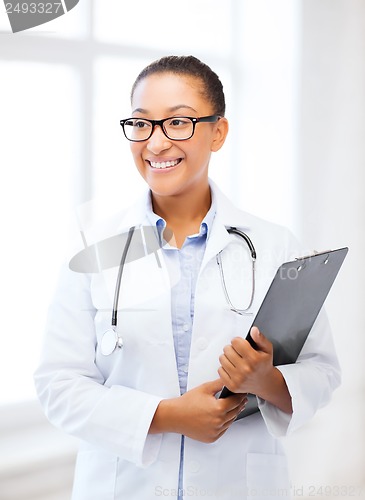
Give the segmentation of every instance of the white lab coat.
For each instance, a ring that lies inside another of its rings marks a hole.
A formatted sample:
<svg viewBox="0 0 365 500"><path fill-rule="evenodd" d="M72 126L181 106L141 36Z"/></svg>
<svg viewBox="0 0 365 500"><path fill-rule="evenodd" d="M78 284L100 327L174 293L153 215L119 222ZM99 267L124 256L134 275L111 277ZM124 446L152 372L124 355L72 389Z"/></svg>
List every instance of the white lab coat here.
<svg viewBox="0 0 365 500"><path fill-rule="evenodd" d="M173 433L148 435L149 426L160 399L180 396L171 322L170 279L159 250L162 267L158 266L154 253L126 265L121 286L118 324L125 346L108 357L101 354L98 345L102 334L109 326L117 271L117 267L98 274L85 274L64 270L53 302L50 309L41 362L35 374L36 389L47 416L54 425L82 439L75 472L73 500L151 500L157 498L177 498L181 436ZM332 392L340 383L340 372L330 330L325 315L321 312L309 336L297 363L280 367L292 397L294 413L290 416L260 400L260 412L234 423L220 439L211 445L185 438L184 481L185 498L246 499L290 498L290 488L286 458L278 438L287 435L309 420L319 408L328 402ZM253 320L253 316L240 316L230 311L223 293L215 254L223 250L225 276L232 299L243 305L248 301L251 287L249 253L243 242L228 234L224 226L237 226L252 238L257 251L256 295L252 310L256 312L279 265L300 253L297 243L288 230L238 210L211 181L217 205L217 210L196 286L195 309L189 366L188 389L217 378L218 358L223 348L235 336L246 334ZM109 234L117 233L133 225L147 225L145 197L108 228Z"/></svg>

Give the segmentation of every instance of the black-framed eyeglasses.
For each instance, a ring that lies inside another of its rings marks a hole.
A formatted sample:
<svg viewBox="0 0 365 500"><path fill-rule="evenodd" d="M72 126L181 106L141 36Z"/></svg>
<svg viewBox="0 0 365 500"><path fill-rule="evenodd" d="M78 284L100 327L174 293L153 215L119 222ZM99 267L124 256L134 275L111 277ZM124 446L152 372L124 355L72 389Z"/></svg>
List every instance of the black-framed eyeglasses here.
<svg viewBox="0 0 365 500"><path fill-rule="evenodd" d="M179 116L171 117L160 120L153 120L142 118L129 118L121 120L120 121L125 136L129 141L138 142L146 141L152 136L155 126L160 126L163 132L168 139L178 141L188 140L193 136L196 124L200 122L207 123L213 123L219 120L222 117L219 115L210 115L212 116L198 117L193 117Z"/></svg>

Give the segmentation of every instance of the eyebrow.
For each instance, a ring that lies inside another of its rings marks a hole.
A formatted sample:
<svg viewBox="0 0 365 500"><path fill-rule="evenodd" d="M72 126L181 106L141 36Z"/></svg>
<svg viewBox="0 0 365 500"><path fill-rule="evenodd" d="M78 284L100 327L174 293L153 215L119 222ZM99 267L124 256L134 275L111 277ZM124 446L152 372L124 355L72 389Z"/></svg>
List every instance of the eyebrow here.
<svg viewBox="0 0 365 500"><path fill-rule="evenodd" d="M196 110L192 107L185 104L179 104L168 109L168 112L174 112L181 109L189 109L197 113L197 110ZM143 108L137 108L131 113L136 113L136 112L144 114L147 114L148 112L149 111Z"/></svg>

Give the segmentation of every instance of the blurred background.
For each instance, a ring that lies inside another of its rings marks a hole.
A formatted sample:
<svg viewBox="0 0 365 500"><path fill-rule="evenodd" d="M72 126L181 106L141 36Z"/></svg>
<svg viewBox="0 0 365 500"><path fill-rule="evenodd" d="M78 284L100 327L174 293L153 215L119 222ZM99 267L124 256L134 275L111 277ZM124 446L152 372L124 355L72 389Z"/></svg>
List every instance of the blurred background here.
<svg viewBox="0 0 365 500"><path fill-rule="evenodd" d="M51 299L60 266L66 254L77 208L94 199L107 214L129 204L145 186L136 172L118 120L130 115L129 92L137 73L152 60L168 54L194 54L210 65L220 75L226 93L230 135L224 148L212 159L211 176L229 197L243 209L291 228L308 249L322 250L349 245L350 251L326 303L343 372L343 382L328 406L320 411L310 423L286 440L291 465L293 498L365 499L364 296L365 197L365 1L359 0L218 0L150 1L82 0L71 12L45 25L13 35L4 8L0 15L0 193L2 238L1 253L2 270L0 283L2 314L0 362L0 500L69 500L77 442L46 422L35 396L32 375L38 361L47 308Z"/></svg>

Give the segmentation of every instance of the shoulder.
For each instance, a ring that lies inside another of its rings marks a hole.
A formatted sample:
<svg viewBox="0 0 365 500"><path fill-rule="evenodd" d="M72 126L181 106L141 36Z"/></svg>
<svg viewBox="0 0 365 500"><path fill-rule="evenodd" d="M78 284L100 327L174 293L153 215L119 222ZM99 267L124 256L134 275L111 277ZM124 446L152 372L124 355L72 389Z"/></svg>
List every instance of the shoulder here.
<svg viewBox="0 0 365 500"><path fill-rule="evenodd" d="M109 237L128 231L131 226L135 226L143 223L146 216L149 197L149 190L144 190L136 195L134 199L128 204L123 204L123 200L119 205L114 203L112 208L108 208L107 200L101 199L94 199L75 208L75 216L71 222L71 244L74 248L70 248L70 252L80 250L86 247L100 242Z"/></svg>
<svg viewBox="0 0 365 500"><path fill-rule="evenodd" d="M67 242L65 260L69 271L84 275L98 273L102 269L106 269L118 265L131 226L138 227L145 222L149 192L146 191L135 198L130 204L117 206L111 209L99 199L92 200L75 208L75 215L71 220L69 238ZM63 275L70 274L63 271Z"/></svg>
<svg viewBox="0 0 365 500"><path fill-rule="evenodd" d="M303 254L303 248L298 239L288 227L265 219L256 215L238 208L213 182L211 186L216 205L217 217L226 227L236 227L244 232L251 238L254 245L258 252L271 253L275 253L280 261L289 260Z"/></svg>
<svg viewBox="0 0 365 500"><path fill-rule="evenodd" d="M299 240L289 228L285 226L265 219L244 211L240 211L241 220L248 226L248 232L252 237L255 243L256 248L264 258L273 257L281 263L287 261L293 260L303 254L303 248Z"/></svg>

